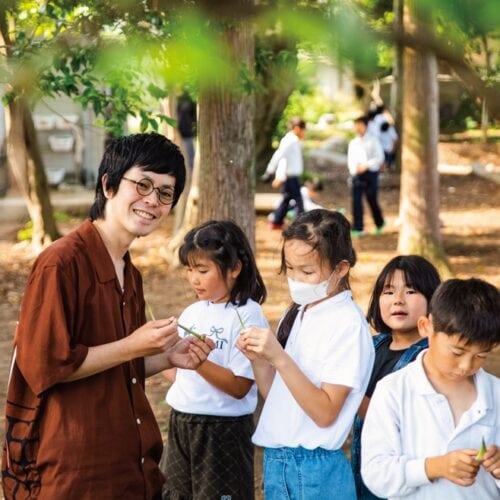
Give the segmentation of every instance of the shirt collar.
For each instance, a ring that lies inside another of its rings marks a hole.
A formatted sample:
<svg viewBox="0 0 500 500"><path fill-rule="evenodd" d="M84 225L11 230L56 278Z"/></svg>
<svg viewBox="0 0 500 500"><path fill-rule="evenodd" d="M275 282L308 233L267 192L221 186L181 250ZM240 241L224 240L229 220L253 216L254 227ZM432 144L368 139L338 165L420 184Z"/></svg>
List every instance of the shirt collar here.
<svg viewBox="0 0 500 500"><path fill-rule="evenodd" d="M474 375L474 382L476 386L477 396L476 400L474 404L479 408L486 410L494 408L494 399L490 382L488 376L482 368ZM410 363L409 368L412 372L414 378L417 394L424 395L438 394L430 382L425 372L423 365L423 357L428 349L425 349L419 353L414 363Z"/></svg>
<svg viewBox="0 0 500 500"><path fill-rule="evenodd" d="M100 282L103 283L117 279L116 278L115 269L110 255L97 229L90 219L86 219L76 231L85 244L90 256L96 256L93 260L93 264L95 268ZM127 275L127 271L130 267L130 257L128 252L124 255L125 267L125 276Z"/></svg>

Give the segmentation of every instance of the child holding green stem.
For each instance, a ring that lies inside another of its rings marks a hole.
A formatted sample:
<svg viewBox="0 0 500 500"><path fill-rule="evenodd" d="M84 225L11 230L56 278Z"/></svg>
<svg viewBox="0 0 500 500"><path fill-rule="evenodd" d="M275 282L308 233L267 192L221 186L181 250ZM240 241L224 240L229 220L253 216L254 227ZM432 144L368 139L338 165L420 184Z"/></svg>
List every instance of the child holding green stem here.
<svg viewBox="0 0 500 500"><path fill-rule="evenodd" d="M265 299L266 290L247 239L242 230L232 221L210 221L188 232L179 251L180 261L186 268L188 280L199 300L187 307L179 317L179 334L201 336L212 340L216 346L206 361L196 371L172 370L167 376L173 383L167 394L166 401L172 408L169 424L167 450L162 464L166 478L163 499L188 499L228 498L250 500L254 498L253 447L251 440L253 429L253 415L257 402L257 393L251 364L235 345L241 330L248 326L266 327L267 323L260 305Z"/></svg>
<svg viewBox="0 0 500 500"><path fill-rule="evenodd" d="M238 346L252 362L259 390L265 401L253 441L264 448L264 492L266 500L305 499L329 499L356 500L352 471L342 449L367 386L373 364L374 350L367 324L362 312L353 301L349 285L349 271L356 261L347 219L339 213L320 209L301 214L283 233L282 270L286 275L293 304L284 314L276 335L267 328L246 328L239 337Z"/></svg>
<svg viewBox="0 0 500 500"><path fill-rule="evenodd" d="M429 348L421 353L414 362L380 380L370 401L362 433L361 456L361 470L364 483L374 494L392 499L496 499L500 496L500 380L480 369L493 348L500 343L500 293L494 286L477 279L460 280L454 279L444 282L435 292L430 305L430 315L419 317L418 326L421 336L428 338ZM481 451L482 439L488 448Z"/></svg>

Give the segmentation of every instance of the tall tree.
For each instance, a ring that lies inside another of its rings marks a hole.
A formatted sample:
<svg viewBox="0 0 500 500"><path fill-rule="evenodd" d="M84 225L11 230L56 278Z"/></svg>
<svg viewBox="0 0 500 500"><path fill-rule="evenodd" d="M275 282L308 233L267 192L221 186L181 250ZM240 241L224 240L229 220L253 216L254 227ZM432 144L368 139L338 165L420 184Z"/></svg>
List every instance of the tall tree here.
<svg viewBox="0 0 500 500"><path fill-rule="evenodd" d="M199 101L199 137L200 159L199 182L203 188L199 194L199 214L200 220L215 218L233 218L245 231L250 241L254 242L255 228L254 195L255 191L254 158L254 96L231 88L225 81L210 88L201 91ZM235 60L239 61L244 71L253 72L254 62L254 40L251 23L245 19L227 24L223 31L223 39ZM245 3L252 4L252 0L241 0Z"/></svg>
<svg viewBox="0 0 500 500"><path fill-rule="evenodd" d="M450 275L450 271L441 240L439 213L439 176L437 168L438 120L437 64L435 55L431 51L405 47L403 59L404 72L403 111L402 166L400 200L401 227L398 244L398 252L404 254L416 254L424 256L434 263L444 276ZM420 31L423 25L428 26L431 21L428 11L423 10L418 0L405 0L404 13L404 30L411 35Z"/></svg>
<svg viewBox="0 0 500 500"><path fill-rule="evenodd" d="M50 200L49 187L38 143L28 98L24 88L16 88L16 83L12 82L7 86L7 154L9 166L27 206L28 212L33 223L32 244L35 250L39 251L45 245L59 237ZM0 58L3 54L5 68L7 61L12 59L15 52L15 40L13 36L15 29L15 19L7 15L7 3L1 3L0 8Z"/></svg>

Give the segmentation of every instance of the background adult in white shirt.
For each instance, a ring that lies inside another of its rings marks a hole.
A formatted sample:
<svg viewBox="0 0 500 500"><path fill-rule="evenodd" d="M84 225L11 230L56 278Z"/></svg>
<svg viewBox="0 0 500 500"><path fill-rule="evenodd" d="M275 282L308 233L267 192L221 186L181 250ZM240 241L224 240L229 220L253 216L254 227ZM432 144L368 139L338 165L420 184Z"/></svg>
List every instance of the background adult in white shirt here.
<svg viewBox="0 0 500 500"><path fill-rule="evenodd" d="M375 234L379 234L382 230L385 224L382 212L378 202L378 180L380 169L384 162L384 153L381 144L377 138L367 132L367 118L364 116L357 118L354 122L354 129L357 135L355 138L350 141L348 149L348 166L352 179L353 226L353 230L352 235L356 237L363 235L364 224L363 217L363 196L365 196L370 207L376 228Z"/></svg>
<svg viewBox="0 0 500 500"><path fill-rule="evenodd" d="M271 228L278 229L282 227L285 216L290 206L291 199L295 201L298 213L302 213L304 210L303 202L300 190L300 177L303 172L303 163L301 143L305 136L305 131L306 125L304 120L299 117L295 117L290 121L288 126L290 130L282 139L278 148L273 155L266 169L266 171L262 179L267 180L274 174L274 178L272 185L275 189L280 188L283 196L280 204L273 214Z"/></svg>

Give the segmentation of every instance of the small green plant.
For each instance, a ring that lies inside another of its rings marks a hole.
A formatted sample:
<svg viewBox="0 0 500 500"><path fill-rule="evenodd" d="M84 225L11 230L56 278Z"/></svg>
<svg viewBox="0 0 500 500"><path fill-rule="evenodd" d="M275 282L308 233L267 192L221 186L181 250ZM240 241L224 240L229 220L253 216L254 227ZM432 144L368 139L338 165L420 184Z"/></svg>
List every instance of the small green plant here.
<svg viewBox="0 0 500 500"><path fill-rule="evenodd" d="M475 458L476 461L482 461L487 451L487 448L483 437L482 439L481 446Z"/></svg>
<svg viewBox="0 0 500 500"><path fill-rule="evenodd" d="M235 305L235 310L240 323L241 329L244 330L246 329L245 323L243 321L240 314L239 313L238 309Z"/></svg>
<svg viewBox="0 0 500 500"><path fill-rule="evenodd" d="M200 334L189 328L184 326L179 323L177 323L179 327L188 333L203 341L205 340L206 336L207 335L201 334Z"/></svg>
<svg viewBox="0 0 500 500"><path fill-rule="evenodd" d="M31 241L33 236L33 224L32 220L28 220L23 226L17 233L17 241ZM56 222L60 223L64 223L70 221L70 217L66 212L55 211L54 214L54 218Z"/></svg>

